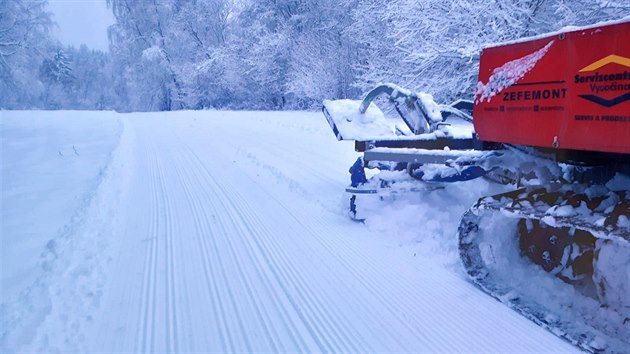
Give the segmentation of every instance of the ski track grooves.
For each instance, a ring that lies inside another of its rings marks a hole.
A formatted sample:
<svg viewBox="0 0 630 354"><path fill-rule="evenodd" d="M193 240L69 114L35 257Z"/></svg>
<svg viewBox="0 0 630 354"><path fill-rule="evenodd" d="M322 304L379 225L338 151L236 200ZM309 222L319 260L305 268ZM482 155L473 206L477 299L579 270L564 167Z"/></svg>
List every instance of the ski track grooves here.
<svg viewBox="0 0 630 354"><path fill-rule="evenodd" d="M322 228L315 230L301 220L305 215L300 216L287 207L283 202L268 193L269 199L274 199L295 222L308 231L309 235L314 236L316 241L338 260L344 267L348 271L365 286L372 296L378 299L380 304L392 314L396 314L400 323L416 336L427 346L430 351L438 351L443 348L444 338L427 335L429 323L418 311L411 311L400 304L413 304L417 299L417 289L408 285L403 281L397 281L397 279L403 280L402 275L392 279L392 273L385 274L382 269L374 264L360 264L370 268L370 272L367 272L348 260L348 258L360 259L359 251L352 247L341 236L333 245L330 235L335 233L320 214L315 214L317 219L322 220ZM454 323L448 326L449 332L464 336L468 334L462 327ZM473 336L471 340L477 347L492 351L493 347ZM396 294L387 294L382 291L384 281L397 290ZM237 190L233 190L230 197L236 205L240 200L244 200ZM440 309L428 308L430 318L443 316ZM344 246L343 250L353 257L342 257L338 255L340 243ZM247 205L240 205L237 209L244 212L252 209ZM391 338L397 338L397 334L389 331L390 327L384 326ZM383 275L379 277L368 277L367 274ZM206 166L197 157L199 165ZM363 308L369 308L369 304L365 302ZM450 286L446 290L454 291ZM252 185L256 184L256 181L252 180ZM382 319L374 318L376 322ZM247 220L258 222L260 220ZM510 333L510 337L516 338Z"/></svg>
<svg viewBox="0 0 630 354"><path fill-rule="evenodd" d="M330 224L329 211L322 203L314 206L322 211L292 209L287 199L273 194L264 183L274 183L273 176L280 172L271 164L249 152L243 153L246 159L272 175L270 179L257 180L256 175L239 169L238 165L225 169L212 167L234 162L212 145L213 157L200 157L195 143L170 131L169 144L161 145L163 134L145 144L150 205L148 213L149 233L145 248L142 296L136 351L143 352L167 351L174 352L201 347L223 352L250 352L257 350L272 352L372 352L376 332L386 348L398 351L417 351L419 343L423 351L465 350L465 347L444 345L455 337L467 337L473 347L490 353L498 348L457 322L443 323L443 331L436 333L431 326L431 318L449 317L460 310L470 316L470 312L461 302L452 303L451 307L422 305L417 308L420 287L405 276L384 268L382 263L363 256L359 248ZM297 160L288 176L275 176L295 182L286 188L289 195L317 199L295 180L296 176L308 176L325 182L331 179L321 172L310 174L312 167ZM263 200L277 215L270 219L283 222L282 233L270 223L268 212L244 196L242 185L258 186L256 200ZM315 263L304 262L294 254L295 247L324 256L325 262ZM209 321L192 323L190 313L203 301L210 316ZM456 298L460 288L442 283L442 291ZM288 160L296 159L269 146L269 150ZM517 343L523 337L518 333L505 333ZM188 284L187 279L196 275L198 280ZM191 300L191 291L202 295ZM201 323L210 328L200 329L195 326Z"/></svg>
<svg viewBox="0 0 630 354"><path fill-rule="evenodd" d="M316 343L319 350L325 350L325 345L319 341L318 333L311 327L300 309L291 293L287 288L286 284L291 284L294 282L287 282L286 278L278 273L278 268L283 269L288 268L285 261L281 267L277 267L269 258L274 256L268 250L261 246L261 243L254 237L255 242L258 249L265 262L264 267L270 270L274 276L275 282L282 288L283 293L291 304L293 309L299 318L302 325L304 325L312 338ZM220 214L228 214L231 220L229 222L236 227L243 233L243 229L246 223L241 220L238 221L234 219L234 215L238 215L241 212L245 212L245 210L240 210L230 203L230 201L222 192L221 187L205 169L205 166L203 171L196 171L201 173L197 175L199 182L213 185L218 194L214 196L220 198L220 203L219 207L213 206L217 211L228 209L228 213L224 212ZM262 233L260 227L256 230L247 229L247 233L252 233L256 236L267 236ZM204 167L202 162L193 150L189 148L190 153L195 157L197 163ZM304 340L299 336L299 341L303 346ZM282 308L281 303L277 308Z"/></svg>
<svg viewBox="0 0 630 354"><path fill-rule="evenodd" d="M432 345L430 351L438 350L440 344L436 339L426 336L425 331L417 325L424 323L425 319L415 316L408 317L408 310L403 308L398 304L414 304L413 299L417 297L409 288L403 281L393 281L387 279L392 279L389 272L386 277L382 269L378 267L373 267L373 264L362 264L371 267L371 274L378 274L381 281L377 282L371 277L367 277L365 270L361 271L358 269L357 265L350 262L344 257L339 256L334 246L326 235L326 229L322 230L314 230L308 225L302 222L300 218L293 213L285 204L278 200L283 209L303 227L308 230L310 235L315 236L317 242L325 248L330 254L335 255L336 259L357 279L369 290L370 294L376 297L384 307L392 313L407 315L403 317L399 316L399 320L412 332L420 338L423 338L425 343ZM399 292L395 298L386 298L384 293L378 289L383 289L383 280L390 284L396 284L396 287ZM352 254L354 259L359 258L357 251L344 242L344 251ZM323 221L320 225L327 225ZM320 215L317 219L322 219ZM334 232L332 229L327 231Z"/></svg>
<svg viewBox="0 0 630 354"><path fill-rule="evenodd" d="M170 195L165 188L165 175L161 164L156 160L160 177L160 194L162 201L165 224L165 249L166 261L165 266L166 270L165 289L165 296L167 309L166 314L166 350L169 352L177 352L177 331L178 326L176 314L176 301L177 303L176 292L177 286L175 282L176 267L176 261L173 238L174 238L173 220L171 211L172 201L167 197ZM176 170L179 168L176 165Z"/></svg>
<svg viewBox="0 0 630 354"><path fill-rule="evenodd" d="M234 342L230 333L224 333L221 323L228 323L228 318L224 311L224 305L221 300L221 297L217 291L218 286L213 280L219 278L215 276L215 270L217 267L212 264L212 259L219 258L213 256L217 253L211 254L210 249L216 249L208 244L207 236L213 236L209 225L203 222L211 220L204 210L200 203L193 199L193 195L190 190L191 183L180 174L179 176L187 202L191 207L191 212L194 220L195 230L200 247L204 270L203 274L206 281L207 288L212 304L212 308L215 313L219 314L216 325L219 330L219 334L221 346L221 351L235 351Z"/></svg>
<svg viewBox="0 0 630 354"><path fill-rule="evenodd" d="M266 324L271 322L271 316L267 313L265 305L255 303L253 306L256 312L256 316L269 338L273 338L271 345L271 350L275 352L280 351L285 353L286 349L277 347L280 345L280 339L273 326L267 326ZM272 281L262 269L266 269L265 265L261 264L250 247L246 249L249 259L254 261L256 265L254 268L258 279L265 279L262 283L265 287L265 294L274 294L273 288L271 287ZM294 328L295 324L290 322L290 318L283 305L276 297L272 296L271 299L274 303L274 309L280 311L282 315L282 324L286 329L290 329ZM207 202L211 205L216 214L221 215L221 211L225 204L222 204L218 207L212 204L214 200L213 196L207 195L204 191L203 195L198 195L197 198ZM245 286L249 301L258 302L250 284L251 279L245 279ZM306 349L304 341L302 337L296 337L295 333L290 332L291 341L302 350ZM234 250L234 246L230 241L230 252L233 257L239 261L238 266L239 274L241 278L245 278L245 273L243 270L236 252ZM207 223L216 217L209 217L206 213L206 209L200 208L203 214L201 219L198 214L194 216L197 221L201 220ZM200 184L206 182L201 178L197 169L193 169L190 174L195 176L195 184ZM196 204L202 201L192 201L192 197L189 191L186 191L189 201ZM208 232L204 232L199 235L208 235L211 237L219 236ZM224 226L222 231L224 236L228 236ZM208 253L205 248L202 255L206 256ZM230 225L237 226L233 219ZM223 225L227 220L221 220ZM227 237L228 241L232 238ZM206 238L199 238L202 240Z"/></svg>
<svg viewBox="0 0 630 354"><path fill-rule="evenodd" d="M393 314L402 314L399 318L400 322L422 339L425 345L429 345L430 351L439 351L446 339L441 336L426 336L431 324L417 311L409 311L401 304L412 304L418 300L418 289L408 284L404 277L398 274L385 273L378 265L371 263L361 263L362 267L368 266L371 271L367 272L348 260L351 259L359 259L359 250L352 246L346 238L342 237L334 239L329 236L337 232L329 224L326 219L321 213L308 214L312 217L322 221L314 224L318 225L318 229L314 229L308 224L301 221L308 215L299 215L286 205L285 200L276 198L265 190L269 197L274 199L283 207L287 214L291 216L323 246L332 254L336 256L337 260L357 279L361 281L372 294L379 299L381 304ZM490 351L496 350L490 343L475 336L470 336L468 330L455 323L445 325L448 329L447 333L452 333L464 337L469 337L469 341L477 347ZM429 311L429 317L444 317L443 310L438 308L425 307L424 311ZM322 176L320 170L312 171L311 165L306 165L299 169L304 175L313 175ZM385 294L382 290L384 282L396 288L397 292L392 294ZM340 244L344 245L343 249L350 257L337 256ZM515 342L523 337L510 332L505 334ZM266 147L270 149L276 148L278 154L287 153L283 150L277 150L277 144ZM260 162L256 162L273 173L274 167L265 165ZM453 293L455 289L451 286L447 286L443 289ZM367 274L380 275L376 277L367 276ZM383 295L393 295L393 298L387 298ZM298 191L303 191L302 187L298 185ZM250 176L252 184L257 184ZM462 308L461 304L457 304L458 308ZM315 197L308 195L311 199Z"/></svg>
<svg viewBox="0 0 630 354"><path fill-rule="evenodd" d="M154 328L148 328L154 325L155 311L156 278L158 262L158 239L159 225L158 210L159 206L158 199L158 194L156 182L158 180L156 170L156 159L154 158L148 169L151 183L151 205L149 219L152 222L149 228L149 233L146 241L149 245L146 250L143 287L142 295L141 315L141 319L139 328L140 332L137 337L139 341L136 348L135 352L143 352L152 351L153 336Z"/></svg>
<svg viewBox="0 0 630 354"><path fill-rule="evenodd" d="M223 209L231 210L228 214L232 223L240 228L244 237L252 237L270 269L274 274L288 299L313 339L315 340L319 351L333 351L356 352L362 351L347 339L356 337L359 333L348 333L351 329L346 326L341 327L344 323L331 314L327 305L322 303L321 297L316 296L310 288L304 283L304 279L309 279L298 268L290 264L287 257L278 246L264 226L259 220L255 220L250 207L241 203L236 203L240 196L237 190L232 187L227 194L226 183L219 184L196 153L188 146L191 155L197 160L196 166L201 166L203 170L203 178L206 184L215 185L217 190L220 194L214 197L219 197ZM287 289L285 284L291 284L296 285L297 297L304 300L303 306L299 306L296 298ZM263 236L265 240L258 240L257 236ZM236 220L236 216L246 213L241 217ZM255 224L256 228L251 227Z"/></svg>
<svg viewBox="0 0 630 354"><path fill-rule="evenodd" d="M232 190L230 197L238 211L247 212L247 220L245 221L245 225L256 225L257 228L264 229L266 224L251 212L251 206L247 205L242 196L236 190ZM285 211L295 220L297 224L304 227L309 231L309 235L319 236L309 228L298 218L283 204L271 195L269 195L270 199L273 199L282 206ZM361 351L369 351L368 347L359 349L355 347L341 346L337 348L332 347L326 348L329 350L339 350L356 352ZM266 246L259 244L258 246L263 249L267 249L271 244L276 250L280 247L272 238L266 238ZM361 273L356 271L354 267L346 262L342 262L346 267L346 269L351 270L354 275L360 278ZM326 306L320 304L313 308L315 314L320 310L322 310L326 313ZM299 283L302 284L301 279L309 279L301 273L297 276L292 278ZM331 254L335 255L338 253L326 244L322 243ZM322 328L326 328L333 325L336 322L325 321ZM367 287L371 289L371 294L377 294L380 292L373 290L379 287L376 285ZM361 337L358 333L354 333L351 335L344 335L345 338ZM389 302L382 297L378 297L385 305ZM325 337L334 338L336 337L331 335L331 333L326 333ZM208 177L214 180L209 171L205 170ZM202 161L197 158L200 166L205 166ZM393 338L395 338L396 334L390 331L388 331ZM370 283L364 281L364 285L368 285ZM341 257L337 256L338 259L344 261ZM335 272L331 272L331 276L334 276ZM375 322L381 319L374 318ZM327 313L327 317L331 317L329 313ZM316 307L320 305L320 309ZM307 298L312 297L307 295ZM195 154L192 150L191 153ZM282 267L283 269L287 267ZM363 308L368 308L367 306ZM359 341L360 343L364 341Z"/></svg>
<svg viewBox="0 0 630 354"><path fill-rule="evenodd" d="M177 330L179 326L177 312L178 293L177 261L174 237L175 233L171 207L172 203L169 199L165 184L165 174L158 157L158 151L145 151L151 162L148 168L151 182L151 198L149 218L151 222L148 235L144 267L143 296L141 306L142 312L140 316L140 332L137 337L140 342L135 350L143 352L155 351L156 338L158 311L158 292L160 288L160 280L164 281L166 316L165 327L165 347L168 352L178 351ZM165 261L164 279L160 279L160 253L164 253ZM159 252L162 245L163 251Z"/></svg>
<svg viewBox="0 0 630 354"><path fill-rule="evenodd" d="M191 183L184 178L180 172L179 176L187 202L190 207L196 234L202 259L203 273L207 289L213 312L218 315L215 319L219 337L222 352L234 351L233 341L229 332L225 333L224 329L220 324L227 323L228 319L224 311L224 306L219 295L216 284L215 285L213 279L218 279L215 275L215 267L212 263L213 258L210 252L210 249L204 236L208 235L212 235L209 225L202 221L212 220L205 213L202 204L193 199L193 194L190 190Z"/></svg>
<svg viewBox="0 0 630 354"><path fill-rule="evenodd" d="M331 254L335 256L340 263L358 279L359 279L366 288L370 290L370 293L379 299L382 305L393 313L405 314L406 310L390 305L398 302L393 299L387 299L379 290L383 284L378 284L373 280L369 279L365 276L365 272L359 271L356 265L349 262L343 257L338 255L338 251L330 243L325 241L330 239L329 235L334 234L334 230L324 230L318 231L311 228L297 216L283 203L272 195L268 194L269 198L275 200L296 223L308 231L308 234L316 237L317 242L321 245ZM234 189L230 195L230 198L234 203L239 211L244 212L248 212L248 219L245 225L253 223L257 224L259 228L264 228L264 223L257 217L251 213L252 208L243 201L244 200L238 191ZM432 349L436 351L439 347L437 341L427 337L420 329L409 323L422 323L423 318L399 318L411 332L415 332L417 336L425 339L427 343L433 344ZM409 289L404 288L407 299L402 303L413 303L413 295ZM351 351L359 351L355 348L343 347L339 347L338 350ZM198 165L205 167L205 165L191 149L191 153L197 157ZM375 274L384 274L378 267L373 268ZM206 168L206 173L208 177L214 180L210 172ZM396 338L396 333L389 331L388 332L392 338ZM327 323L324 328L330 327L333 323ZM301 275L296 278L299 279L308 279ZM345 247L345 251L352 250L352 247ZM273 244L278 247L273 240L266 240ZM328 333L326 337L331 338L335 338ZM378 279L388 279L388 277L383 276ZM323 221L320 225L327 225ZM323 219L321 216L317 216L318 219ZM364 308L369 308L366 303ZM353 333L356 337L359 333ZM375 322L380 319L374 318ZM353 338L349 336L344 336L347 338ZM355 250L353 253L358 256ZM252 180L252 184L257 183ZM349 246L347 243L343 246ZM399 285L404 282L398 282Z"/></svg>
<svg viewBox="0 0 630 354"><path fill-rule="evenodd" d="M384 272L382 268L374 263L368 262L362 263L360 268L348 259L360 259L359 250L352 246L346 238L342 237L333 240L329 235L336 233L320 214L315 214L315 218L322 221L314 223L323 227L316 229L301 221L304 216L297 215L280 199L276 200L284 209L288 215L292 217L314 236L314 240L320 244L332 254L336 256L337 260L358 280L362 283L371 294L378 299L381 305L393 314L397 314L400 323L422 340L424 344L429 346L428 351L440 351L446 339L439 336L427 336L431 323L426 319L444 317L443 310L438 307L424 307L424 311L429 311L428 317L417 311L410 311L403 304L413 304L418 301L418 288L409 283L402 275L396 273ZM479 348L484 348L489 352L496 350L490 345L479 338L472 336L461 326L455 323L449 324L442 324L448 330L444 333L454 333L462 337L469 337L469 341ZM385 284L392 288L396 289L396 293L386 293L382 290ZM450 293L456 292L453 287L443 283L441 287ZM338 255L340 246L348 256L344 257ZM517 337L510 333L508 335L517 341ZM396 333L390 333L395 339Z"/></svg>

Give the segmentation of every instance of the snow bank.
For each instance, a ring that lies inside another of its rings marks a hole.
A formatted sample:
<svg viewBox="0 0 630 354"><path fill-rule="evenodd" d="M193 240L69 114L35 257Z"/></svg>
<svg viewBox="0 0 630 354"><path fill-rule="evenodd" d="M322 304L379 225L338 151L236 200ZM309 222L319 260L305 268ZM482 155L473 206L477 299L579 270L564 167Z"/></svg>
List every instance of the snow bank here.
<svg viewBox="0 0 630 354"><path fill-rule="evenodd" d="M368 229L375 232L385 232L403 248L413 252L421 257L434 259L437 265L445 266L456 272L461 273L458 248L457 229L462 215L469 208L483 195L492 195L505 191L506 187L488 183L481 179L466 182L445 184L446 185L425 183L425 188L413 193L407 193L385 197L381 196L357 196L357 205L359 210L366 219L365 223ZM418 186L417 180L410 185ZM467 276L462 273L462 278Z"/></svg>
<svg viewBox="0 0 630 354"><path fill-rule="evenodd" d="M8 352L31 340L35 333L33 326L44 319L54 307L51 297L50 281L57 263L71 238L84 218L98 187L102 181L113 150L117 145L123 128L115 112L90 112L68 111L44 112L18 112L2 111L0 123L0 134L2 146L2 187L0 197L2 208L2 221L0 226L1 264L0 351Z"/></svg>

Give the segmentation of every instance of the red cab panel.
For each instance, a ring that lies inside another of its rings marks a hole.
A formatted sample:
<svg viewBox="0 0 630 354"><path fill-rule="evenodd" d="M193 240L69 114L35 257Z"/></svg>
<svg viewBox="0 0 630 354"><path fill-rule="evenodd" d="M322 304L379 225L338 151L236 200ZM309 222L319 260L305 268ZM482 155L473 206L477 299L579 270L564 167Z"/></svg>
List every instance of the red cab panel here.
<svg viewBox="0 0 630 354"><path fill-rule="evenodd" d="M527 41L486 48L482 52L480 61L479 80L475 96L474 117L475 128L481 140L506 143L580 150L625 153L630 154L630 20L620 23L556 34Z"/></svg>

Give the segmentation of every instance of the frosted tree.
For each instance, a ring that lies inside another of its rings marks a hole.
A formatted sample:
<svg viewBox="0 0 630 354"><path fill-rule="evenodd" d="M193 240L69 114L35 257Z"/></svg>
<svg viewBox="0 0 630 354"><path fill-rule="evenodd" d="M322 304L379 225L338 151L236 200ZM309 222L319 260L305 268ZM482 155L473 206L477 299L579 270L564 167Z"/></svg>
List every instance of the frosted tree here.
<svg viewBox="0 0 630 354"><path fill-rule="evenodd" d="M556 0L553 4L555 18L558 26L575 25L587 25L603 21L622 18L630 16L630 2L623 0Z"/></svg>
<svg viewBox="0 0 630 354"><path fill-rule="evenodd" d="M173 1L164 0L142 1L120 0L108 0L108 4L112 9L117 22L109 28L110 48L115 59L116 67L120 81L117 86L129 85L127 91L130 108L144 110L171 110L184 108L184 96L183 89L172 54L174 49L171 45L171 22L175 6Z"/></svg>
<svg viewBox="0 0 630 354"><path fill-rule="evenodd" d="M357 97L380 82L394 82L418 91L429 91L441 102L471 96L476 80L479 54L484 45L548 32L569 24L584 24L627 16L629 4L620 0L472 0L468 1L414 0L385 1L378 0L108 0L117 21L109 30L116 93L127 110L167 110L187 108L257 108L261 109L314 108L325 98Z"/></svg>
<svg viewBox="0 0 630 354"><path fill-rule="evenodd" d="M68 93L69 107L76 109L112 109L116 108L117 102L117 97L113 90L113 84L111 60L109 55L98 50L89 49L86 45L81 45L78 49L71 47L66 48L65 52L72 58L72 74L74 78L72 81L72 86Z"/></svg>
<svg viewBox="0 0 630 354"><path fill-rule="evenodd" d="M557 30L568 24L582 25L608 19L620 18L629 15L627 2L611 1L515 0L502 1L494 0L449 1L431 0L420 2L412 0L402 0L394 2L360 2L353 14L355 20L349 30L359 39L362 58L357 65L359 73L357 86L365 88L377 82L393 81L412 89L432 92L439 100L446 101L461 97L470 96L476 80L479 53L485 44L501 42Z"/></svg>
<svg viewBox="0 0 630 354"><path fill-rule="evenodd" d="M37 105L42 86L38 79L38 70L47 44L50 39L48 32L52 24L50 15L46 10L46 0L3 0L0 4L0 93L0 108L29 108Z"/></svg>
<svg viewBox="0 0 630 354"><path fill-rule="evenodd" d="M299 97L298 101L312 102L309 106L313 104L319 105L324 98L341 98L356 97L359 93L353 86L355 75L353 65L358 59L357 45L352 37L343 30L350 25L352 19L346 14L355 7L356 1L323 0L319 1L308 0L302 3L299 16L295 16L292 20L294 39L290 56L287 91L295 97Z"/></svg>
<svg viewBox="0 0 630 354"><path fill-rule="evenodd" d="M231 100L230 85L225 79L227 66L236 59L229 56L228 39L231 33L231 19L234 15L235 4L229 0L195 0L176 2L171 36L177 41L177 54L180 72L185 88L187 106L195 108L200 108L227 104Z"/></svg>
<svg viewBox="0 0 630 354"><path fill-rule="evenodd" d="M243 68L252 89L252 102L263 108L306 108L320 103L322 98L338 98L356 95L356 91L352 85L354 79L352 65L352 61L356 59L354 42L348 39L343 30L351 20L347 15L353 1L332 1L292 0L278 1L264 0L246 3L245 7L238 16L237 46L248 49L238 51L243 54Z"/></svg>
<svg viewBox="0 0 630 354"><path fill-rule="evenodd" d="M89 109L114 108L118 98L111 89L111 68L107 54L96 51L90 51L85 47L78 51L71 47L63 48L60 43L48 34L52 25L51 14L47 12L47 0L2 0L0 8L0 108L21 109L43 108L52 109Z"/></svg>
<svg viewBox="0 0 630 354"><path fill-rule="evenodd" d="M112 51L114 55L114 67L121 80L117 86L120 93L127 96L129 106L134 109L159 110L172 110L190 107L197 108L226 103L224 98L218 102L209 96L221 97L228 88L222 78L223 66L230 61L225 56L231 21L235 4L229 0L180 0L148 1L108 0L116 19L116 24L111 27L109 32Z"/></svg>
<svg viewBox="0 0 630 354"><path fill-rule="evenodd" d="M71 60L62 49L56 49L52 57L44 59L40 67L39 72L40 80L46 85L42 97L42 103L44 108L58 109L65 105L67 101L67 94L71 89L73 84L74 78L72 74Z"/></svg>
<svg viewBox="0 0 630 354"><path fill-rule="evenodd" d="M51 59L44 59L44 60L40 68L40 75L43 81L49 82L67 87L71 85L73 78L70 60L63 49L57 49Z"/></svg>
<svg viewBox="0 0 630 354"><path fill-rule="evenodd" d="M357 49L357 60L351 63L356 74L353 85L363 92L370 90L380 82L400 82L399 71L394 70L402 56L396 54L397 50L395 45L396 39L392 34L391 22L385 21L388 0L360 0L351 12L351 23L343 31L349 38L353 38Z"/></svg>
<svg viewBox="0 0 630 354"><path fill-rule="evenodd" d="M395 3L389 3L383 22L392 23L389 34L395 41L394 61L397 65L393 70L400 78L402 84L416 89L431 92L440 100L449 100L468 94L476 79L478 54L485 43L499 42L521 37L529 31L530 20L540 5L538 0L528 1L519 0L501 1L492 1L478 0L455 2L446 2L438 0L430 0L420 3L409 0L403 0Z"/></svg>
<svg viewBox="0 0 630 354"><path fill-rule="evenodd" d="M236 51L240 56L242 72L248 82L250 94L248 101L257 108L270 109L276 109L283 108L286 103L286 92L288 65L292 42L289 21L298 11L299 1L282 1L263 0L246 2L237 19L236 37L233 41Z"/></svg>

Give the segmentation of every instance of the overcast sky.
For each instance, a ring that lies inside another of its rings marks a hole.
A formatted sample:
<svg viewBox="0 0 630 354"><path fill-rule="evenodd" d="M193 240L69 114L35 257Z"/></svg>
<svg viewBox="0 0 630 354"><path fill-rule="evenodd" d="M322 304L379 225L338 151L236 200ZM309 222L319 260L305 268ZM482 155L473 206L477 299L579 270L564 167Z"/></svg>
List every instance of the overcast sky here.
<svg viewBox="0 0 630 354"><path fill-rule="evenodd" d="M90 48L108 51L107 27L115 22L113 15L106 5L106 0L49 0L49 9L53 15L53 19L57 24L53 31L55 36L64 44L78 47L82 44L86 44Z"/></svg>

